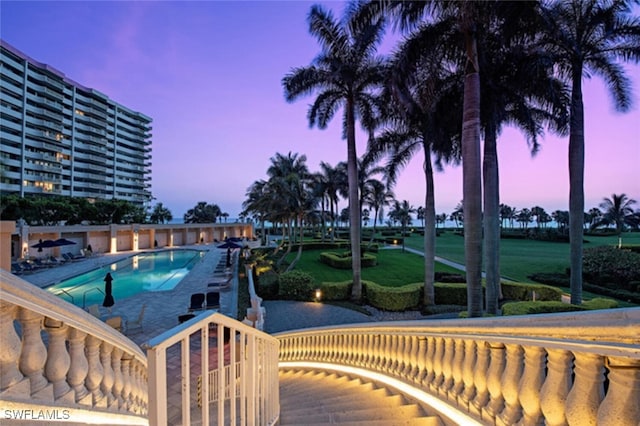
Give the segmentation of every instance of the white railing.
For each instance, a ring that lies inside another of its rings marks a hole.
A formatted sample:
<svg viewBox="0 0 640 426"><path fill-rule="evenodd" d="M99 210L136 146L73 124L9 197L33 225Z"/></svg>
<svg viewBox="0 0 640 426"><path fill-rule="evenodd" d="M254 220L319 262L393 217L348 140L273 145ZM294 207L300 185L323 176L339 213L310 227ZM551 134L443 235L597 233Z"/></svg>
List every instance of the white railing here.
<svg viewBox="0 0 640 426"><path fill-rule="evenodd" d="M279 334L281 368L290 366L332 369L339 366L382 377L388 377L407 385L454 412L466 413L471 419L484 424L511 425L637 425L640 418L640 307L602 311L499 318L381 323L374 325L366 324L347 327L326 327Z"/></svg>
<svg viewBox="0 0 640 426"><path fill-rule="evenodd" d="M5 271L0 269L0 402L2 421L18 420L50 422L54 420L76 423L147 424L147 360L140 348L120 333L86 312L35 286Z"/></svg>
<svg viewBox="0 0 640 426"><path fill-rule="evenodd" d="M180 424L186 425L193 424L274 425L279 417L278 350L279 342L275 338L214 311L206 311L201 314L149 341L147 352L149 367L149 422L153 425ZM201 372L207 372L208 380L204 380Z"/></svg>

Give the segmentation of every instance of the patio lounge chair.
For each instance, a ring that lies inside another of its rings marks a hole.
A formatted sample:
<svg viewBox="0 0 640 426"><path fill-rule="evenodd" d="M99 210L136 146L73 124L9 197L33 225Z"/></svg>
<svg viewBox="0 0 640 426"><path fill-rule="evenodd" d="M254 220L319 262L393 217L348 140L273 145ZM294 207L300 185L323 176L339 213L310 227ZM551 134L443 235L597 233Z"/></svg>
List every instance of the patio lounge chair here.
<svg viewBox="0 0 640 426"><path fill-rule="evenodd" d="M115 316L106 319L105 323L120 332L124 331L123 330L123 324L122 317L120 316Z"/></svg>
<svg viewBox="0 0 640 426"><path fill-rule="evenodd" d="M208 292L206 295L206 308L207 310L214 309L219 309L220 307L220 293L218 292Z"/></svg>
<svg viewBox="0 0 640 426"><path fill-rule="evenodd" d="M191 295L190 305L188 308L188 312L198 311L199 310L203 310L203 306L205 301L205 294L203 293L195 293Z"/></svg>
<svg viewBox="0 0 640 426"><path fill-rule="evenodd" d="M142 332L143 330L142 323L146 307L146 304L143 304L141 308L137 318L135 320L129 321L126 322L126 333L129 334L133 332L134 331L138 331Z"/></svg>
<svg viewBox="0 0 640 426"><path fill-rule="evenodd" d="M101 316L100 310L98 304L88 305L87 309L90 314L97 318L100 318Z"/></svg>

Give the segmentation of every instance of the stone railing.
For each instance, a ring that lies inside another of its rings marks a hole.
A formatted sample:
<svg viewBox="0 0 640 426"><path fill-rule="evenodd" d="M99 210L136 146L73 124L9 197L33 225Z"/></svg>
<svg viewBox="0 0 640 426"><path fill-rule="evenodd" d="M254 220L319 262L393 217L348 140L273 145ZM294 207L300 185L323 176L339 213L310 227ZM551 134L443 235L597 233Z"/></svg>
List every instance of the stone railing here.
<svg viewBox="0 0 640 426"><path fill-rule="evenodd" d="M147 424L148 399L147 392L147 360L140 348L123 335L79 308L61 301L58 297L36 287L5 271L0 269L0 404L2 420L61 421L76 423Z"/></svg>
<svg viewBox="0 0 640 426"><path fill-rule="evenodd" d="M310 365L314 368L352 368L364 374L372 373L383 379L389 377L403 385L407 385L456 412L466 413L469 419L483 424L512 425L637 425L640 418L640 307L592 312L481 319L399 322L320 328L279 334L281 367ZM435 408L446 418L452 418Z"/></svg>

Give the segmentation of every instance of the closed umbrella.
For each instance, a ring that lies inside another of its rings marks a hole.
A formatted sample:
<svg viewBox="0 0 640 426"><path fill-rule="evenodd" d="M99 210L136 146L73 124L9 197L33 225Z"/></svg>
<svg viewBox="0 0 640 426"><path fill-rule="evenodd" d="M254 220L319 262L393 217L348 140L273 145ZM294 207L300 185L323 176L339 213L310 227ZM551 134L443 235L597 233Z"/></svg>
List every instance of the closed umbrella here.
<svg viewBox="0 0 640 426"><path fill-rule="evenodd" d="M103 306L108 308L110 309L115 303L112 293L112 283L113 279L110 273L107 273L104 279L105 283L105 297L103 302Z"/></svg>

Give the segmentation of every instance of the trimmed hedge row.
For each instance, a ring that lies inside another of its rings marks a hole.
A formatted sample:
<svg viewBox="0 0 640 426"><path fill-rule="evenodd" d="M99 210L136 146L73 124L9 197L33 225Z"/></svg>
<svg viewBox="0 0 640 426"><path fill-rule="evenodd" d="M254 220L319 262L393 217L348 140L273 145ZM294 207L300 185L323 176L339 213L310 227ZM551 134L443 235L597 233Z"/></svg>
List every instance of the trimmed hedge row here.
<svg viewBox="0 0 640 426"><path fill-rule="evenodd" d="M546 313L566 312L592 310L617 308L618 304L616 300L601 298L595 298L580 305L573 305L557 301L544 301L540 302L536 301L514 302L505 303L502 307L502 316L515 315L524 315Z"/></svg>
<svg viewBox="0 0 640 426"><path fill-rule="evenodd" d="M380 285L370 281L363 281L363 287L367 302L376 308L388 311L404 311L418 308L421 302L423 291L423 283L418 283L408 284L401 287L388 287Z"/></svg>
<svg viewBox="0 0 640 426"><path fill-rule="evenodd" d="M352 269L352 258L351 253L323 252L320 255L320 262L337 269ZM362 253L361 260L361 268L377 266L377 258L375 255L367 253Z"/></svg>

